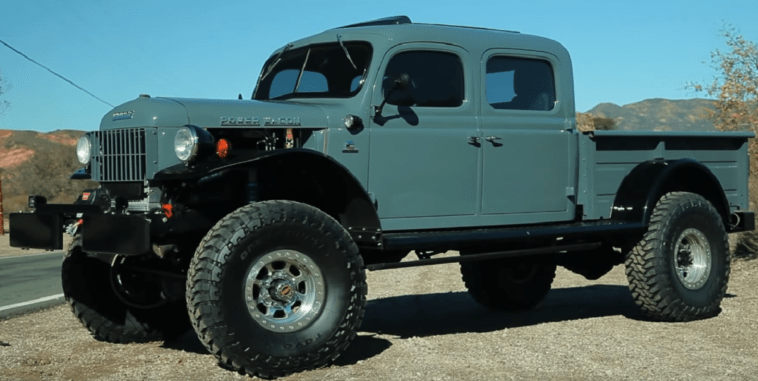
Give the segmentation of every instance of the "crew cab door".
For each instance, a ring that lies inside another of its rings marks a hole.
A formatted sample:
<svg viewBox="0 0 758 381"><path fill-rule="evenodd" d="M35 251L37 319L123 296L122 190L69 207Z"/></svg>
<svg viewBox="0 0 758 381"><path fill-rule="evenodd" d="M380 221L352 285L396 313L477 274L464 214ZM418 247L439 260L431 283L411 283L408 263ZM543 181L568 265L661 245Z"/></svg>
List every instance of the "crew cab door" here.
<svg viewBox="0 0 758 381"><path fill-rule="evenodd" d="M501 223L532 223L573 219L575 198L576 136L573 132L573 114L568 120L567 115L573 113L572 103L562 104L560 96L567 97L572 93L564 89L571 84L569 79L566 84L561 82L560 64L555 56L545 53L520 51L507 49L486 50L482 60L481 126L483 134L482 215L500 215ZM571 63L564 63L569 69Z"/></svg>
<svg viewBox="0 0 758 381"><path fill-rule="evenodd" d="M377 75L375 88L372 97L372 105L379 105L389 95L380 116L373 118L370 123L370 164L368 188L376 199L379 216L385 229L396 229L453 226L450 217L476 215L478 203L478 179L480 151L475 107L469 100L473 90L472 73L464 64L468 53L463 49L449 45L426 43L401 45L387 52ZM397 89L389 93L395 79L406 73L410 80L406 90Z"/></svg>

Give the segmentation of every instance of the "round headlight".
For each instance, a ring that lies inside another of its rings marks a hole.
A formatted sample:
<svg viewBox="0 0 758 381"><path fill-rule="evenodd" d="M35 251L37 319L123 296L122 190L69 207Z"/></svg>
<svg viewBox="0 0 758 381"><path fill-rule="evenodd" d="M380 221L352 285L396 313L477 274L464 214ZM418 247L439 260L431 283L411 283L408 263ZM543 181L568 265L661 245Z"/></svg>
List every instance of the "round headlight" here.
<svg viewBox="0 0 758 381"><path fill-rule="evenodd" d="M198 149L198 137L194 129L186 127L182 127L177 132L175 136L174 145L175 153L178 158L185 163L193 159L197 155Z"/></svg>
<svg viewBox="0 0 758 381"><path fill-rule="evenodd" d="M92 144L88 134L86 134L78 139L77 144L76 150L77 158L80 163L84 165L88 164L90 160Z"/></svg>

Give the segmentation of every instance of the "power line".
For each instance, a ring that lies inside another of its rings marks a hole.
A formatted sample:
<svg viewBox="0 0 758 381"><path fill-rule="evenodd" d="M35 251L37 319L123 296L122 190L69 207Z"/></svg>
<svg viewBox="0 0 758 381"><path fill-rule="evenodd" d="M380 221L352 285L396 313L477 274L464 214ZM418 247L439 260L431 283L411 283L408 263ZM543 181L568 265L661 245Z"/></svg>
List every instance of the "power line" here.
<svg viewBox="0 0 758 381"><path fill-rule="evenodd" d="M18 50L12 47L4 41L0 39L0 43L1 43L7 47L20 55L35 64L45 69L51 73L67 82L72 85L88 94L94 98L106 104L115 109L115 106L104 100L98 97L92 93L79 86L70 80L66 78L47 67L37 62Z"/></svg>

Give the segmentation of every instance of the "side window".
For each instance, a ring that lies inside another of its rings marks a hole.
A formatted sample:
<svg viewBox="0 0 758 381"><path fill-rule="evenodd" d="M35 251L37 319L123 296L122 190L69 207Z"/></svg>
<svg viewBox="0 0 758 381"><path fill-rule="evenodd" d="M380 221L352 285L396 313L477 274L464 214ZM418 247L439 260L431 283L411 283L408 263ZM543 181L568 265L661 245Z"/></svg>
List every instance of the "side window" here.
<svg viewBox="0 0 758 381"><path fill-rule="evenodd" d="M269 93L269 100L282 95L293 93L296 83L300 71L295 69L287 69L277 73L272 82ZM297 91L300 93L323 93L329 90L326 78L323 74L316 72L308 71L304 71Z"/></svg>
<svg viewBox="0 0 758 381"><path fill-rule="evenodd" d="M497 56L489 59L486 66L486 74L485 81L487 102L495 109L548 111L554 109L556 97L554 76L552 68L549 62L542 60Z"/></svg>
<svg viewBox="0 0 758 381"><path fill-rule="evenodd" d="M388 93L394 81L402 74L408 74L410 82L405 90L394 90L387 99L387 103L400 106L439 107L456 107L462 105L464 97L463 65L460 59L457 55L450 53L427 51L410 51L397 54L389 62L384 76L383 87L384 95Z"/></svg>
<svg viewBox="0 0 758 381"><path fill-rule="evenodd" d="M353 92L357 90L364 82L363 75L359 75L359 76L354 77L352 81L351 80L350 92Z"/></svg>

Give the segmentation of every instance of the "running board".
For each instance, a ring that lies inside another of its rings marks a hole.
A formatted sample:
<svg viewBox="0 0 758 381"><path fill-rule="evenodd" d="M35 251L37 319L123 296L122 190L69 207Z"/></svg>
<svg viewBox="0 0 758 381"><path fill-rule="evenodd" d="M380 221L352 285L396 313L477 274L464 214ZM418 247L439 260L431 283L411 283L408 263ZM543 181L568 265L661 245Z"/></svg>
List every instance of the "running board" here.
<svg viewBox="0 0 758 381"><path fill-rule="evenodd" d="M602 245L599 241L595 243L586 243L569 245L545 247L530 249L484 253L450 257L423 259L405 262L383 263L366 266L366 270L373 271L391 269L415 267L449 263L478 261L505 258L561 252L594 250L598 248Z"/></svg>
<svg viewBox="0 0 758 381"><path fill-rule="evenodd" d="M500 245L506 242L527 239L557 239L561 237L567 241L572 238L581 238L584 242L601 241L611 235L643 233L646 226L641 223L636 223L608 220L546 225L533 225L509 227L469 229L465 230L419 231L386 232L382 234L383 246L385 250L436 250L443 251L464 249L473 246Z"/></svg>

